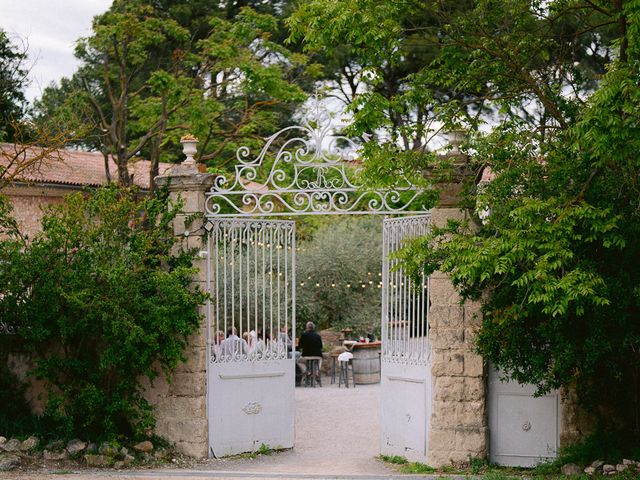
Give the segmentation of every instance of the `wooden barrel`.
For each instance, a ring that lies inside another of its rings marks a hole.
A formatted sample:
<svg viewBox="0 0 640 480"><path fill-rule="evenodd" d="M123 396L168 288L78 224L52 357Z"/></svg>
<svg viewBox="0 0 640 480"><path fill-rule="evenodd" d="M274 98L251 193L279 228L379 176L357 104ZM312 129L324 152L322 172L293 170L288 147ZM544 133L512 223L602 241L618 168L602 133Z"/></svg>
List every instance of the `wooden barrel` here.
<svg viewBox="0 0 640 480"><path fill-rule="evenodd" d="M357 384L372 384L379 383L381 379L380 366L380 358L381 346L380 342L368 343L370 344L362 343L355 344L352 350L353 356L353 364L354 382Z"/></svg>

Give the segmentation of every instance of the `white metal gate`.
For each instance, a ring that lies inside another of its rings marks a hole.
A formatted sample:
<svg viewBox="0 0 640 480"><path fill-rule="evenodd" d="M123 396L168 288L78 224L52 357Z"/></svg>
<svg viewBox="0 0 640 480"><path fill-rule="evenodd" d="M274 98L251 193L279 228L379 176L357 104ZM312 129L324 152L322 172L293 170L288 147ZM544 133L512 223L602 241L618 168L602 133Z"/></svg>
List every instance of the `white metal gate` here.
<svg viewBox="0 0 640 480"><path fill-rule="evenodd" d="M534 398L535 386L519 384L515 381L501 381L501 374L494 369L490 369L488 389L489 393L488 404L490 435L490 459L492 463L508 466L532 467L539 463L556 458L559 445L560 405L559 391L553 391L546 395Z"/></svg>
<svg viewBox="0 0 640 480"><path fill-rule="evenodd" d="M432 389L428 316L428 278L423 278L420 286L415 286L405 274L398 260L389 257L405 245L407 240L426 234L429 229L430 217L426 215L383 220L383 257L381 389L381 453L387 455L401 455L413 461L427 462L428 440L428 431L431 413L431 395Z"/></svg>
<svg viewBox="0 0 640 480"><path fill-rule="evenodd" d="M208 378L209 453L212 458L258 450L263 444L269 447L292 448L294 441L294 390L295 386L293 350L290 334L295 334L295 223L291 221L225 218L209 220L209 253L208 286L211 296L209 320Z"/></svg>

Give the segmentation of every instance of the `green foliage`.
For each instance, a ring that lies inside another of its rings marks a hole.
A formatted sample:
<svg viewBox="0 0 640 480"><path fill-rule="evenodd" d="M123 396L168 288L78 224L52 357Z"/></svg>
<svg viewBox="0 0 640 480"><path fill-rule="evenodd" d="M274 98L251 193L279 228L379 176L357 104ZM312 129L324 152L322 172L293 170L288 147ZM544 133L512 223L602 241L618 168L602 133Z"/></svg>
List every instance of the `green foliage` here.
<svg viewBox="0 0 640 480"><path fill-rule="evenodd" d="M187 336L197 328L200 318L196 307L204 301L203 293L190 290L192 251L171 255L174 240L171 223L180 205L168 205L166 194L143 198L136 192L111 187L88 193L69 196L63 205L51 207L43 219L43 231L28 244L20 240L5 243L2 255L0 314L4 321L13 326L23 348L33 356L35 366L31 374L45 381L48 387L48 399L44 419L48 430L63 436L89 438L140 437L149 433L154 423L152 408L143 397L140 380L144 375L152 380L160 373L170 374L182 359Z"/></svg>
<svg viewBox="0 0 640 480"><path fill-rule="evenodd" d="M353 218L347 217L339 220L326 221L312 235L312 239L300 243L297 259L297 319L299 325L303 325L308 321L312 321L321 329L330 327L338 330L348 327L354 329L354 334L361 335L378 331L381 313L381 297L378 285L381 280L378 274L381 270L381 218Z"/></svg>
<svg viewBox="0 0 640 480"><path fill-rule="evenodd" d="M388 456L390 455L380 455L380 459L385 462L401 465L408 463L408 460L404 457L396 455Z"/></svg>
<svg viewBox="0 0 640 480"><path fill-rule="evenodd" d="M635 432L636 443L640 437L640 264L640 197L638 189L640 138L640 68L638 63L640 10L637 2L583 2L575 0L532 2L523 0L462 2L388 2L378 10L367 0L348 1L306 0L290 20L293 38L303 39L309 52L345 41L353 59L367 71L366 85L350 105L354 116L353 133L385 132L363 149L371 184L390 182L402 171L426 172L432 179L439 159L424 153L425 143L414 149L408 139L428 137L427 117L446 129L467 128L472 138L464 147L470 155L474 181L487 166L495 178L485 187L470 181L461 205L470 208L469 223L455 222L408 247L402 256L416 277L438 269L447 272L465 297L484 299L484 319L477 346L486 359L520 382L537 384L540 393L559 387L575 388L583 402L616 426Z"/></svg>
<svg viewBox="0 0 640 480"><path fill-rule="evenodd" d="M294 54L277 42L280 26L277 18L265 12L270 8L253 9L236 5L225 13L225 5L136 1L115 1L108 11L94 19L92 34L77 43L76 54L83 64L70 80L64 79L58 87L47 88L37 106L37 121L44 124L63 125L74 130L83 126L91 131L80 140L81 145L111 154L118 166L118 179L121 184L131 184L127 163L139 156L152 161L151 178L157 176L159 162L175 162L182 159L180 137L188 132L200 139L197 159L211 167L228 170L239 145L261 146L265 137L289 122L295 107L306 98L303 90L292 80L304 77L305 54Z"/></svg>
<svg viewBox="0 0 640 480"><path fill-rule="evenodd" d="M23 91L27 84L28 69L25 63L27 59L26 51L15 45L4 30L0 28L0 142L13 142L17 136L16 123L20 121L25 113L26 101Z"/></svg>
<svg viewBox="0 0 640 480"><path fill-rule="evenodd" d="M409 247L404 256L415 275L439 269L448 273L465 297L484 298L484 319L477 346L485 358L517 380L537 384L539 394L559 387L576 388L581 400L595 412L605 416L613 428L635 432L633 443L638 445L640 428L639 379L640 324L636 321L640 310L639 244L640 224L637 180L640 170L637 153L640 149L639 84L640 73L637 62L626 62L622 51L590 96L584 89L587 102L562 98L561 91L538 92L541 105L548 101L556 107L553 132L530 129L528 123L518 118L505 119L488 135L479 135L472 144L477 162L490 167L496 178L476 193L477 204L488 216L476 224L454 223ZM628 35L619 38L631 47L639 40ZM632 24L631 9L617 12ZM522 85L513 87L524 96L533 93ZM503 73L511 70L503 63L499 63ZM533 41L523 33L523 43ZM563 8L560 1L550 7Z"/></svg>

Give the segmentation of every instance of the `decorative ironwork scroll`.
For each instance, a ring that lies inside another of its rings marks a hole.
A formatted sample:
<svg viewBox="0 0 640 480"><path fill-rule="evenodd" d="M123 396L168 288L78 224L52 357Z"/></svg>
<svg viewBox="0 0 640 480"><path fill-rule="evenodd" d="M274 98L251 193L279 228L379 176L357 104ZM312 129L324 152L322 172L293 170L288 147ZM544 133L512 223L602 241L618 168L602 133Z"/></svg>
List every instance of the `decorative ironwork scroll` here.
<svg viewBox="0 0 640 480"><path fill-rule="evenodd" d="M315 107L301 125L287 127L269 137L257 157L252 158L248 146L240 147L236 153L237 163L232 181L223 176L217 177L206 198L205 211L208 217L266 216L287 216L317 214L412 214L428 211L422 203L424 191L401 174L394 188L382 190L366 190L358 180L363 165L359 158L360 145L350 138L337 134L329 113L315 97Z"/></svg>
<svg viewBox="0 0 640 480"><path fill-rule="evenodd" d="M2 321L0 321L0 335L4 334L9 335L14 335L15 333L15 328L8 324Z"/></svg>

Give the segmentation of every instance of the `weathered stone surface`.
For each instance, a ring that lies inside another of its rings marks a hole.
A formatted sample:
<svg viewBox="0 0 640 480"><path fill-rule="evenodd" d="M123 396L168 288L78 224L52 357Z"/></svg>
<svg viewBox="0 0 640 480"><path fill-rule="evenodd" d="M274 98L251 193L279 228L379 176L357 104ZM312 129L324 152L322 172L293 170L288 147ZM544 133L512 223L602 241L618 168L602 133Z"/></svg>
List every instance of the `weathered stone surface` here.
<svg viewBox="0 0 640 480"><path fill-rule="evenodd" d="M118 453L118 448L114 445L113 445L108 442L103 442L99 448L98 451L100 455L113 456L117 455Z"/></svg>
<svg viewBox="0 0 640 480"><path fill-rule="evenodd" d="M185 349L184 353L188 361L179 363L176 367L176 373L202 373L206 371L206 348L202 347L194 347L190 345Z"/></svg>
<svg viewBox="0 0 640 480"><path fill-rule="evenodd" d="M465 379L462 377L441 376L436 378L434 384L434 400L447 401L460 401L464 396Z"/></svg>
<svg viewBox="0 0 640 480"><path fill-rule="evenodd" d="M91 454L86 454L84 457L86 463L88 467L105 467L109 465L109 458L107 455L97 454L99 455Z"/></svg>
<svg viewBox="0 0 640 480"><path fill-rule="evenodd" d="M616 467L616 471L618 472L622 472L626 471L629 467L628 465L622 464L617 464Z"/></svg>
<svg viewBox="0 0 640 480"><path fill-rule="evenodd" d="M135 460L135 459L132 455L128 454L126 454L125 456L124 454L123 462L125 466L128 466L132 464Z"/></svg>
<svg viewBox="0 0 640 480"><path fill-rule="evenodd" d="M190 373L176 373L172 378L172 382L169 388L170 395L176 395L194 397L205 396L206 392L206 376Z"/></svg>
<svg viewBox="0 0 640 480"><path fill-rule="evenodd" d="M432 367L432 376L437 377L451 375L462 375L464 370L464 356L460 353L451 353L447 351L435 351L434 356L434 361Z"/></svg>
<svg viewBox="0 0 640 480"><path fill-rule="evenodd" d="M59 451L64 449L64 442L61 440L50 441L45 447L45 450L52 451Z"/></svg>
<svg viewBox="0 0 640 480"><path fill-rule="evenodd" d="M148 441L143 441L133 446L133 449L139 452L148 452L152 451L154 447L153 446L152 442Z"/></svg>
<svg viewBox="0 0 640 480"><path fill-rule="evenodd" d="M605 463L604 461L600 460L595 460L590 466L597 470L601 469Z"/></svg>
<svg viewBox="0 0 640 480"><path fill-rule="evenodd" d="M5 442L6 444L7 439L6 437L2 436L0 436L0 448Z"/></svg>
<svg viewBox="0 0 640 480"><path fill-rule="evenodd" d="M596 469L590 466L584 469L584 473L588 475L594 475L596 471Z"/></svg>
<svg viewBox="0 0 640 480"><path fill-rule="evenodd" d="M487 443L487 429L483 427L478 428L460 429L456 432L456 439L459 440L458 450L469 453L467 454L467 461L469 457L473 458L482 457L486 453Z"/></svg>
<svg viewBox="0 0 640 480"><path fill-rule="evenodd" d="M178 396L163 398L156 406L157 415L170 418L177 419L206 418L206 402L204 396L192 397Z"/></svg>
<svg viewBox="0 0 640 480"><path fill-rule="evenodd" d="M207 439L195 442L187 441L177 441L175 444L176 450L184 455L196 458L206 458L208 449Z"/></svg>
<svg viewBox="0 0 640 480"><path fill-rule="evenodd" d="M123 461L118 461L113 464L114 469L122 469L125 465Z"/></svg>
<svg viewBox="0 0 640 480"><path fill-rule="evenodd" d="M44 450L43 455L44 460L50 460L55 461L66 460L68 457L68 453L64 450L59 452L47 450Z"/></svg>
<svg viewBox="0 0 640 480"><path fill-rule="evenodd" d="M208 441L207 432L207 424L206 419L202 418L186 419L179 419L165 418L162 422L158 421L156 432L161 436L177 443L179 442L196 443Z"/></svg>
<svg viewBox="0 0 640 480"><path fill-rule="evenodd" d="M79 439L71 439L67 444L66 449L68 453L72 455L77 454L84 451L86 449L87 445L86 443Z"/></svg>
<svg viewBox="0 0 640 480"><path fill-rule="evenodd" d="M463 308L459 305L438 305L432 304L429 310L429 322L432 329L449 328L455 328L459 329L463 327L464 319Z"/></svg>
<svg viewBox="0 0 640 480"><path fill-rule="evenodd" d="M611 472L615 472L616 471L616 467L613 465L607 464L602 465L603 473L605 473L607 474Z"/></svg>
<svg viewBox="0 0 640 480"><path fill-rule="evenodd" d="M458 328L437 328L430 338L432 347L438 349L443 349L458 348L460 344L462 344L464 340L464 331Z"/></svg>
<svg viewBox="0 0 640 480"><path fill-rule="evenodd" d="M486 392L486 386L484 378L464 378L464 392L463 397L466 401L475 402L481 402L484 404ZM484 409L484 405L482 408Z"/></svg>
<svg viewBox="0 0 640 480"><path fill-rule="evenodd" d="M1 447L4 451L9 452L13 452L18 451L21 445L21 443L18 439L12 438L11 439L4 443Z"/></svg>
<svg viewBox="0 0 640 480"><path fill-rule="evenodd" d="M633 460L627 459L623 459L622 462L623 465L627 465L631 466L636 465L636 462Z"/></svg>
<svg viewBox="0 0 640 480"><path fill-rule="evenodd" d="M561 468L561 473L566 476L577 475L581 475L579 474L583 473L581 467L577 465L572 463L564 464Z"/></svg>
<svg viewBox="0 0 640 480"><path fill-rule="evenodd" d="M464 353L464 372L466 376L473 377L479 377L483 376L484 372L484 362L483 358L479 355L474 353Z"/></svg>
<svg viewBox="0 0 640 480"><path fill-rule="evenodd" d="M26 452L30 451L34 449L38 446L40 442L39 438L38 438L34 436L31 436L25 440L21 443L20 448L21 451Z"/></svg>
<svg viewBox="0 0 640 480"><path fill-rule="evenodd" d="M122 447L120 450L120 455L124 457L124 456L128 455L129 451L126 447Z"/></svg>
<svg viewBox="0 0 640 480"><path fill-rule="evenodd" d="M14 454L2 454L0 457L0 471L9 471L14 469L18 467L21 462L20 457Z"/></svg>

